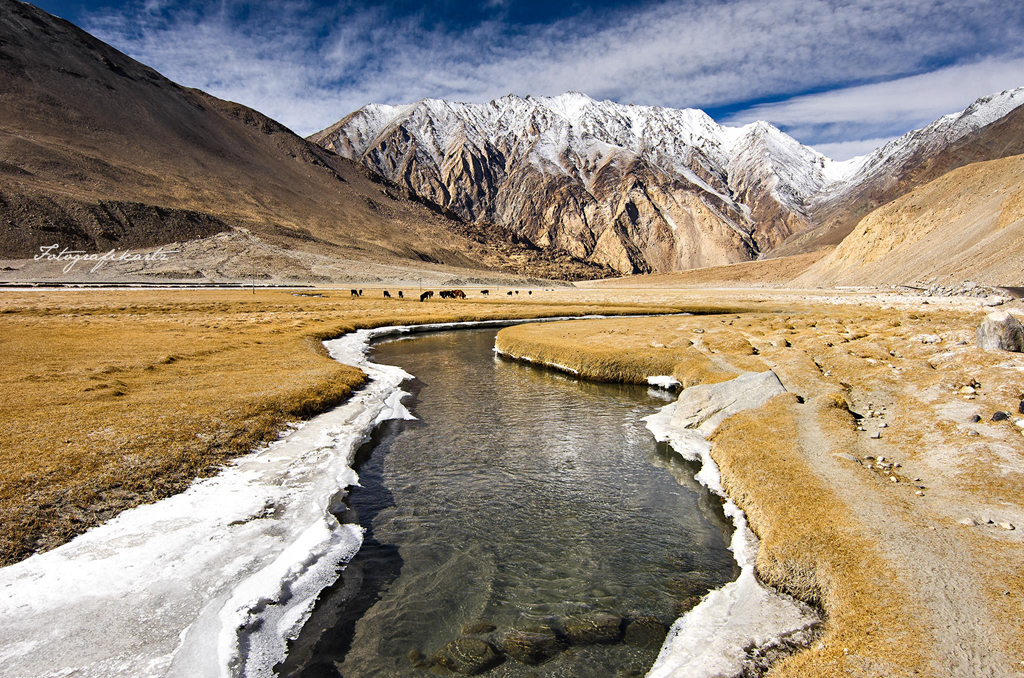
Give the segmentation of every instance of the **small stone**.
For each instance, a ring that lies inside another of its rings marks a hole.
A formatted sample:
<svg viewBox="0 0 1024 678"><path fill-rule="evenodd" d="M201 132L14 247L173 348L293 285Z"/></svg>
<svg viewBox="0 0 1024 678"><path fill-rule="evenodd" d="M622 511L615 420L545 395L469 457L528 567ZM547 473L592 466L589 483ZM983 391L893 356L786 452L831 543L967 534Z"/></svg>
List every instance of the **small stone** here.
<svg viewBox="0 0 1024 678"><path fill-rule="evenodd" d="M1008 522L998 522L997 526L1005 530L1014 530L1015 528L1016 527L1012 524Z"/></svg>
<svg viewBox="0 0 1024 678"><path fill-rule="evenodd" d="M967 435L971 437L976 437L981 435L978 431L972 429L967 431Z"/></svg>
<svg viewBox="0 0 1024 678"><path fill-rule="evenodd" d="M879 424L879 428L887 428L887 426L888 426L886 422L882 422L880 423Z"/></svg>
<svg viewBox="0 0 1024 678"><path fill-rule="evenodd" d="M914 477L914 482L920 482L921 480L921 478L917 477L915 479Z"/></svg>
<svg viewBox="0 0 1024 678"><path fill-rule="evenodd" d="M919 490L914 493L918 496L921 497L925 496L923 491L922 491Z"/></svg>
<svg viewBox="0 0 1024 678"><path fill-rule="evenodd" d="M881 433L876 431L870 435L871 440L872 439L880 439L881 437Z"/></svg>
<svg viewBox="0 0 1024 678"><path fill-rule="evenodd" d="M886 457L884 456L878 456L877 459L878 462L882 462L883 464L886 460Z"/></svg>
<svg viewBox="0 0 1024 678"><path fill-rule="evenodd" d="M461 626L461 633L464 635L474 635L490 633L496 630L496 626L489 622L481 621L471 623Z"/></svg>
<svg viewBox="0 0 1024 678"><path fill-rule="evenodd" d="M981 416L977 414L973 415L970 420L973 423L977 423L981 421Z"/></svg>
<svg viewBox="0 0 1024 678"><path fill-rule="evenodd" d="M889 478L891 482L896 483L898 483L899 482L897 477L893 476L890 476Z"/></svg>
<svg viewBox="0 0 1024 678"><path fill-rule="evenodd" d="M616 642L622 635L622 618L615 614L607 612L594 612L567 619L565 623L565 632L571 642L578 645L584 645Z"/></svg>
<svg viewBox="0 0 1024 678"><path fill-rule="evenodd" d="M976 393L976 389L972 386L967 385L962 387L959 392L964 395L972 395Z"/></svg>
<svg viewBox="0 0 1024 678"><path fill-rule="evenodd" d="M698 329L694 329L693 332L698 334L702 334L706 331L704 329L696 328Z"/></svg>
<svg viewBox="0 0 1024 678"><path fill-rule="evenodd" d="M978 525L978 522L972 518L967 518L961 519L960 524L973 527Z"/></svg>
<svg viewBox="0 0 1024 678"><path fill-rule="evenodd" d="M1024 429L1024 419L1018 419L1013 423L1018 427Z"/></svg>
<svg viewBox="0 0 1024 678"><path fill-rule="evenodd" d="M1009 420L1010 416L1007 412L1003 411L996 411L992 417L992 421L1004 421Z"/></svg>

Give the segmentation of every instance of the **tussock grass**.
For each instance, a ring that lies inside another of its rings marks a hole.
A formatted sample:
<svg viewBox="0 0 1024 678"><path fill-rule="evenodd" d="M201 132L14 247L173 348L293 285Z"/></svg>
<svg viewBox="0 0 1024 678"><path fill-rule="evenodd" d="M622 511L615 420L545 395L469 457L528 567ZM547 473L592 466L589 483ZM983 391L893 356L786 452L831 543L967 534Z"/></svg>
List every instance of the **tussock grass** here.
<svg viewBox="0 0 1024 678"><path fill-rule="evenodd" d="M592 313L675 312L675 307L617 304L482 300L422 303L413 300L351 299L347 291L326 292L324 297L296 297L287 292L169 291L10 292L0 297L0 357L0 410L4 426L0 427L0 564L8 564L62 543L124 509L181 491L195 478L210 475L231 458L276 438L287 422L308 418L342 402L364 379L363 373L330 360L320 341L357 329L385 325Z"/></svg>
<svg viewBox="0 0 1024 678"><path fill-rule="evenodd" d="M762 370L767 368L754 357L749 343L743 341L748 359L738 370L734 360L728 363L715 357L716 349L702 349L703 343L719 342L705 328L712 322L709 316L696 316L632 319L598 319L516 326L500 330L497 339L497 348L510 356L569 369L583 377L594 380L644 384L650 376L670 375L679 380L683 387L724 381L738 376L740 371L749 367Z"/></svg>

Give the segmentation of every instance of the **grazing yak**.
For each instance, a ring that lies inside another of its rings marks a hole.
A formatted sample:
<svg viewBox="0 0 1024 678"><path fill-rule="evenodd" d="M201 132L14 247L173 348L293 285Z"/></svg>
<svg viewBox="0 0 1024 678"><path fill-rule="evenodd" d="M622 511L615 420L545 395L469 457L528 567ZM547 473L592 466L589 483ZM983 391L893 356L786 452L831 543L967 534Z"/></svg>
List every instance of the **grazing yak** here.
<svg viewBox="0 0 1024 678"><path fill-rule="evenodd" d="M446 299L465 299L466 297L465 293L461 290L444 290L439 293L441 298Z"/></svg>
<svg viewBox="0 0 1024 678"><path fill-rule="evenodd" d="M420 296L420 302L424 302L428 299L433 297L435 292L431 291L424 291Z"/></svg>
<svg viewBox="0 0 1024 678"><path fill-rule="evenodd" d="M487 289L481 291L481 294L485 296L489 295L489 290L485 290Z"/></svg>
<svg viewBox="0 0 1024 678"><path fill-rule="evenodd" d="M404 298L403 291L399 290L398 293L398 298L402 299Z"/></svg>
<svg viewBox="0 0 1024 678"><path fill-rule="evenodd" d="M350 290L350 296L353 297L358 297L359 295L359 291L354 289Z"/></svg>
<svg viewBox="0 0 1024 678"><path fill-rule="evenodd" d="M386 290L384 291L383 292L383 297L388 299L392 298L390 293L388 293L390 292Z"/></svg>
<svg viewBox="0 0 1024 678"><path fill-rule="evenodd" d="M513 292L512 291L508 291L507 294L508 296L512 296L513 294Z"/></svg>

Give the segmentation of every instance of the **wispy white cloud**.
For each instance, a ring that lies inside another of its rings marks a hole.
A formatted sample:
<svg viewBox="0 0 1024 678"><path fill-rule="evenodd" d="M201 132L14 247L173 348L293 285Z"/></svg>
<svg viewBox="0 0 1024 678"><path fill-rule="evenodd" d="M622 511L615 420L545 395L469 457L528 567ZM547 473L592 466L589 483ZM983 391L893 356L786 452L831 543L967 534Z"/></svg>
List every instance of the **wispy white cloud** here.
<svg viewBox="0 0 1024 678"><path fill-rule="evenodd" d="M761 119L768 120L798 138L828 140L815 145L818 150L837 159L854 156L877 147L902 132L928 123L943 115L964 109L977 98L1000 91L1024 86L1024 58L988 58L972 63L949 66L926 73L873 84L844 88L816 94L795 97L780 102L755 106L733 115L726 121L730 124L742 124Z"/></svg>
<svg viewBox="0 0 1024 678"><path fill-rule="evenodd" d="M322 128L368 102L404 103L428 96L482 102L508 93L552 95L572 89L623 102L672 106L722 107L854 82L889 80L932 69L933 64L969 58L986 63L1018 63L1006 52L1024 27L1024 3L984 0L961 3L935 0L723 0L715 3L687 0L643 5L638 9L591 11L544 24L512 25L501 18L455 27L439 23L426 12L397 16L384 5L353 4L327 8L311 3L282 0L245 4L238 0L193 4L155 2L148 11L141 0L129 10L90 16L85 28L177 81L257 108L305 135ZM835 142L865 137L842 135L838 126L823 137L821 125L843 125L850 120L829 120L845 101L803 97L756 110L787 117L794 129L802 125L809 135L801 140ZM888 119L907 120L909 114L890 110ZM876 100L894 101L881 85ZM942 106L943 95L932 93L933 108ZM858 114L874 116L871 106L862 106Z"/></svg>

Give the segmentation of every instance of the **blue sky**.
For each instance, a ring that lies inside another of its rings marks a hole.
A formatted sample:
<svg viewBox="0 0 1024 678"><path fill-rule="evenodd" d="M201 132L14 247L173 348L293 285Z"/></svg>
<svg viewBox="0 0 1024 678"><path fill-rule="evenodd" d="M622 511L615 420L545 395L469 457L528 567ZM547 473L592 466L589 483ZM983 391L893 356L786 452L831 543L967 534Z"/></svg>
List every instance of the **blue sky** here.
<svg viewBox="0 0 1024 678"><path fill-rule="evenodd" d="M570 90L623 103L703 108L722 123L739 124L763 118L839 160L871 150L886 140L969 105L978 96L1024 85L1024 0L682 0L645 2L498 0L470 3L449 1L329 2L322 0L268 0L258 3L224 0L36 0L40 7L70 20L174 80L256 108L306 136L367 103L408 103L427 96L481 102L507 94L555 95Z"/></svg>

